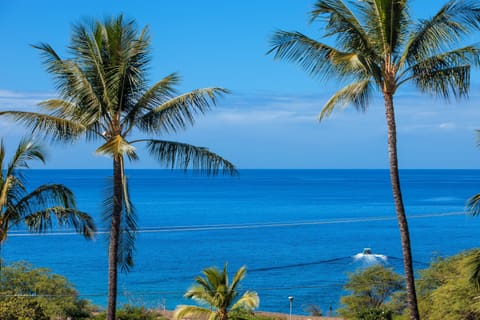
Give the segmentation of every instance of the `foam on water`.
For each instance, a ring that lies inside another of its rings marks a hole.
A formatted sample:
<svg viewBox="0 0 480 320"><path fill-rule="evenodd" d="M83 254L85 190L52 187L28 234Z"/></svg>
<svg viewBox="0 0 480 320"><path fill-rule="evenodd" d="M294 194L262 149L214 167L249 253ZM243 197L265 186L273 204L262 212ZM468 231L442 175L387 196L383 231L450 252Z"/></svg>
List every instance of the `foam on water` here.
<svg viewBox="0 0 480 320"><path fill-rule="evenodd" d="M354 254L353 258L355 262L361 262L368 265L376 264L381 263L386 263L388 259L386 255L379 254L365 253L359 253L355 255Z"/></svg>

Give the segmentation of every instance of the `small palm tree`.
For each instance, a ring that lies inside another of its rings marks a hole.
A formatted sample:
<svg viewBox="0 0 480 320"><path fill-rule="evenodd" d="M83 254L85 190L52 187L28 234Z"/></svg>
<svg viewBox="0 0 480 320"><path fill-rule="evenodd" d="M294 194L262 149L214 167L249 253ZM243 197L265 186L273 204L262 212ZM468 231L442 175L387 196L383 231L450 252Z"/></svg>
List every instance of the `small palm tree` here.
<svg viewBox="0 0 480 320"><path fill-rule="evenodd" d="M222 271L215 267L205 268L202 273L205 277L199 276L195 279L196 284L191 287L184 296L187 298L193 299L201 304L209 307L195 306L180 306L175 310L174 318L180 320L186 317L199 316L208 318L208 320L227 320L229 312L241 311L251 311L259 306L259 298L256 292L252 292L246 291L242 296L237 299L239 292L237 291L240 281L246 276L246 267L244 266L239 269L234 276L230 284L227 272L227 264L225 264Z"/></svg>
<svg viewBox="0 0 480 320"><path fill-rule="evenodd" d="M95 227L93 220L88 214L77 209L72 191L62 184L49 184L41 185L31 192L27 192L24 170L30 167L28 161L35 160L45 162L44 152L40 145L26 139L23 139L18 146L12 160L7 164L5 157L5 149L3 139L0 143L0 245L7 239L8 231L13 228L23 224L32 232L42 233L53 227L55 221L60 226L73 226L77 232L82 234L87 238L94 237Z"/></svg>
<svg viewBox="0 0 480 320"><path fill-rule="evenodd" d="M317 41L298 32L277 31L273 38L271 51L277 59L284 59L298 64L313 76L326 80L333 78L346 83L345 87L336 92L325 104L319 116L320 121L330 115L335 108L352 105L358 110L365 111L369 105L373 92L377 91L383 96L388 133L391 185L400 232L409 310L411 319L419 319L415 289L409 231L401 192L398 165L396 127L394 107L394 95L402 85L411 84L424 93L449 99L452 95L456 98L467 97L469 89L470 64L479 64L480 49L478 45L459 46L466 37L474 31L480 29L480 6L478 1L450 0L430 19L415 21L410 18L408 0L372 0L356 1L332 0L318 0L311 14L312 21L319 20L325 22L325 37L334 37L333 46L329 42Z"/></svg>
<svg viewBox="0 0 480 320"><path fill-rule="evenodd" d="M44 43L35 46L43 55L48 72L54 76L60 98L42 101L43 113L16 111L2 111L0 115L11 117L35 131L40 131L57 141L68 142L83 138L90 141L101 141L96 152L112 158L113 175L111 191L104 202L104 214L110 225L108 265L108 293L107 320L115 320L118 268L128 272L133 265L136 224L136 214L129 195L125 166L125 160L137 160L136 146L143 145L152 156L167 167L185 169L189 168L198 169L209 174L216 174L222 169L223 173L237 174L234 165L206 148L159 138L163 136L183 130L195 123L195 117L212 109L219 97L229 91L217 87L197 89L179 95L175 88L179 83L180 77L174 73L149 86L147 73L151 59L150 39L147 28L138 31L134 20L126 21L122 15L102 22L97 21L90 25L80 24L73 29L70 51L72 58L63 60L50 45ZM152 136L144 139L141 134Z"/></svg>

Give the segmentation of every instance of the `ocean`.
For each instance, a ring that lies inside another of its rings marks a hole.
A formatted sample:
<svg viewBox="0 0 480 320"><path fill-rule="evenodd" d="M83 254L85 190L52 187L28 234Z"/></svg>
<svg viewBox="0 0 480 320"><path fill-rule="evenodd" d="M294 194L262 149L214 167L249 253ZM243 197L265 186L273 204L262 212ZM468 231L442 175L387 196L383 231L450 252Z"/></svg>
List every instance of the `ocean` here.
<svg viewBox="0 0 480 320"><path fill-rule="evenodd" d="M289 295L294 297L292 308L295 314L306 314L306 308L313 304L325 311L338 309L340 296L346 294L342 289L349 273L373 263L384 263L401 273L402 267L400 240L387 170L240 170L239 176L221 176L211 177L190 172L162 170L127 170L130 194L138 215L139 232L136 241L135 266L129 274L121 274L119 281L119 302L170 309L179 304L194 304L182 297L202 269L212 266L222 267L226 262L231 275L242 265L247 265L247 275L240 289L259 292L260 310L289 313ZM480 190L480 170L401 170L402 188L410 229L415 270L426 268L437 256L449 256L480 245L480 218L465 215L465 201ZM81 296L102 307L106 306L107 280L107 242L105 234L99 234L96 240L89 241L62 229L45 235L28 234L23 230L13 230L1 250L6 263L23 260L65 276L74 284ZM75 191L78 207L94 216L100 229L105 230L101 215L111 170L28 170L27 175L30 189L45 183L63 183ZM379 259L357 258L364 248L370 248Z"/></svg>

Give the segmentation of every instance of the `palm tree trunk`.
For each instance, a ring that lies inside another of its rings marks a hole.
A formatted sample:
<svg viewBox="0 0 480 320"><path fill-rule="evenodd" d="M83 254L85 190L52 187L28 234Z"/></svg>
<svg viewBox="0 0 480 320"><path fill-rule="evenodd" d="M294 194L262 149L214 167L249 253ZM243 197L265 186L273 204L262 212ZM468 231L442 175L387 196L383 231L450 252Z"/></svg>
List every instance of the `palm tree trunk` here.
<svg viewBox="0 0 480 320"><path fill-rule="evenodd" d="M3 259L2 254L3 244L3 240L1 240L0 243L0 284L1 286L2 279Z"/></svg>
<svg viewBox="0 0 480 320"><path fill-rule="evenodd" d="M392 190L396 211L400 232L406 284L408 309L409 309L410 319L415 320L419 320L420 319L417 302L414 279L413 264L410 241L408 225L402 198L398 168L396 127L393 103L393 94L385 93L384 95L384 99L386 111L386 117L388 128L388 138L390 169L390 174Z"/></svg>
<svg viewBox="0 0 480 320"><path fill-rule="evenodd" d="M219 311L219 319L222 320L228 320L228 312L227 310L223 310L223 309Z"/></svg>
<svg viewBox="0 0 480 320"><path fill-rule="evenodd" d="M108 283L108 296L107 315L106 320L115 320L116 311L117 289L117 274L118 270L117 266L118 262L118 251L120 231L122 206L123 201L122 200L123 195L122 192L122 160L120 155L115 155L113 163L113 210L111 220L111 226L109 248Z"/></svg>

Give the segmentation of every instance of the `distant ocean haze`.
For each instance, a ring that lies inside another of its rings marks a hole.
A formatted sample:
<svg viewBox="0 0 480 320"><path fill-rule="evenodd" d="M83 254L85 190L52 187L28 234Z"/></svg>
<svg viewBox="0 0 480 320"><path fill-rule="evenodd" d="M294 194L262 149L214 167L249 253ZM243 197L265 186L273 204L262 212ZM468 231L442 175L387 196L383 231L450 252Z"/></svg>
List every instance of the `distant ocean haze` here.
<svg viewBox="0 0 480 320"><path fill-rule="evenodd" d="M325 311L337 308L348 273L371 263L385 263L402 272L400 239L387 170L240 170L240 175L211 177L190 172L162 170L127 170L130 193L138 215L138 229L134 268L130 273L121 275L119 281L119 301L173 309L178 304L193 303L182 296L202 269L213 265L221 267L227 261L232 273L242 265L247 265L247 275L241 289L257 291L260 297L260 310L289 312L288 296L294 296L293 311L302 315L306 306L315 304ZM425 268L436 255L448 256L480 245L478 233L480 218L465 216L465 201L480 190L480 170L402 170L401 174L402 190L409 219L415 269ZM71 280L82 296L101 306L105 306L107 297L107 236L102 232L95 241L87 241L63 228L46 235L31 235L22 230L14 230L1 250L6 263L24 259L38 266L47 267ZM74 190L79 208L93 215L101 232L109 229L102 222L102 201L109 189L111 170L29 170L27 174L30 189L44 183L63 183ZM354 257L368 247L380 257L376 259L359 259Z"/></svg>

